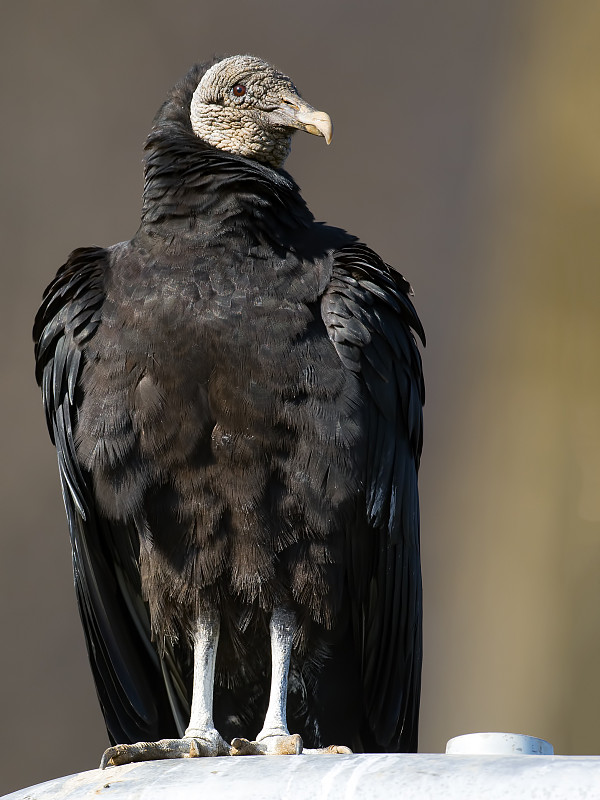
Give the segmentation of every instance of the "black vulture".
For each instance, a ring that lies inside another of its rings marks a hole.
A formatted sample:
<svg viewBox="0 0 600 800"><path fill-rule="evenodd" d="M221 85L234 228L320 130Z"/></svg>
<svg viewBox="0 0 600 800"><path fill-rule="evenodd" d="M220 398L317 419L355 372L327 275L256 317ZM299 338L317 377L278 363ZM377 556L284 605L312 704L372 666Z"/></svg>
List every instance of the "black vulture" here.
<svg viewBox="0 0 600 800"><path fill-rule="evenodd" d="M112 745L103 756L103 766L155 758L316 751L416 751L422 650L422 612L417 474L422 444L423 377L416 335L425 343L408 282L354 236L314 220L291 176L282 169L295 128L331 139L331 119L303 101L291 80L258 58L234 56L194 66L170 93L156 116L145 146L145 181L140 228L131 240L111 246L75 249L46 291L34 327L37 375L58 463L71 540L76 593L98 695Z"/></svg>

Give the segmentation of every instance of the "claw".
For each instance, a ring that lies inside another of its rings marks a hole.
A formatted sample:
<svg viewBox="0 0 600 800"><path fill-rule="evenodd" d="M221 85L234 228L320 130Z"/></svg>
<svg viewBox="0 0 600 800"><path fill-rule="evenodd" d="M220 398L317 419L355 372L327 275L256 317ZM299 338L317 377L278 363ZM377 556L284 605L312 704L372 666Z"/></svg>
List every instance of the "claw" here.
<svg viewBox="0 0 600 800"><path fill-rule="evenodd" d="M346 746L331 745L323 748L305 749L303 752L306 754L351 754L354 752Z"/></svg>
<svg viewBox="0 0 600 800"><path fill-rule="evenodd" d="M258 742L248 740L245 738L237 737L231 740L231 747L230 754L233 756L258 755L264 754L264 750L261 750Z"/></svg>
<svg viewBox="0 0 600 800"><path fill-rule="evenodd" d="M352 754L353 751L348 747L344 746L331 745L320 750L324 753L337 754Z"/></svg>

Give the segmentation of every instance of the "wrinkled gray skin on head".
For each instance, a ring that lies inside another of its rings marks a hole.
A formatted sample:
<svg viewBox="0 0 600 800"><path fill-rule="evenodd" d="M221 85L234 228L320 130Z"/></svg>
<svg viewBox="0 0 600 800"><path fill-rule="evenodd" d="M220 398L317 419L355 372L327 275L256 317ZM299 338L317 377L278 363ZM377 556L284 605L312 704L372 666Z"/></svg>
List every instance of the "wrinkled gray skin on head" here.
<svg viewBox="0 0 600 800"><path fill-rule="evenodd" d="M193 130L196 135L214 147L278 167L283 164L290 150L291 136L295 129L302 129L325 138L328 144L331 140L332 132L331 121L327 114L317 111L303 101L291 80L264 61L255 57L245 55L229 57L215 64L204 74L193 95L190 110L190 116ZM233 88L242 86L246 91L237 97Z"/></svg>

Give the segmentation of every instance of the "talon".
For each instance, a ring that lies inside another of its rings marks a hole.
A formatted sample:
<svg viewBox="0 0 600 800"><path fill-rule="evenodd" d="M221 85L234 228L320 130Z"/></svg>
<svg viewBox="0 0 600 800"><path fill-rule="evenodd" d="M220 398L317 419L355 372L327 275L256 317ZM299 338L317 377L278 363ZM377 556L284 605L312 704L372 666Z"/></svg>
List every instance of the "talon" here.
<svg viewBox="0 0 600 800"><path fill-rule="evenodd" d="M237 737L232 740L231 745L230 754L233 756L260 755L264 755L266 751L262 748L258 742L248 740L245 738Z"/></svg>
<svg viewBox="0 0 600 800"><path fill-rule="evenodd" d="M103 770L109 767L121 766L134 761L141 761L149 759L149 749L152 743L138 743L129 745L125 744L120 744L112 746L106 749L102 757L99 768Z"/></svg>
<svg viewBox="0 0 600 800"><path fill-rule="evenodd" d="M303 751L306 754L353 754L352 750L346 746L331 745L323 748L307 749Z"/></svg>
<svg viewBox="0 0 600 800"><path fill-rule="evenodd" d="M99 769L103 770L107 768L107 767L116 766L115 762L113 761L113 757L116 753L117 747L111 747L106 749L102 756L100 764Z"/></svg>
<svg viewBox="0 0 600 800"><path fill-rule="evenodd" d="M338 754L351 754L354 752L350 748L346 746L341 746L331 745L323 749L323 753Z"/></svg>

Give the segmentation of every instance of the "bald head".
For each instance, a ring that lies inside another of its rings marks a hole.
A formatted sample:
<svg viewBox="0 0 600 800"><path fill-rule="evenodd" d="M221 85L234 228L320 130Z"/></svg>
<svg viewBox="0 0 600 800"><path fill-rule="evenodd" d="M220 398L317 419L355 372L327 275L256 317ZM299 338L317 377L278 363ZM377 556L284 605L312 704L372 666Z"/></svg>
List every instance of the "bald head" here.
<svg viewBox="0 0 600 800"><path fill-rule="evenodd" d="M291 136L296 128L324 137L329 144L332 134L332 124L328 115L313 108L303 101L291 80L266 62L250 55L228 57L210 67L200 81L193 95L190 110L191 125L195 134L214 147L278 167L283 164L290 150Z"/></svg>

